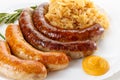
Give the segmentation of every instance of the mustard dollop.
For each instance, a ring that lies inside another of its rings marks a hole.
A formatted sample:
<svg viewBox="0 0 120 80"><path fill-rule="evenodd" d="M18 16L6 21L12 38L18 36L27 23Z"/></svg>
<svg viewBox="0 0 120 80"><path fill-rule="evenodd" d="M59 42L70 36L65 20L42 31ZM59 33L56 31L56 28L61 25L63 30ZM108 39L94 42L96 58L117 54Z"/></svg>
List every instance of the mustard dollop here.
<svg viewBox="0 0 120 80"><path fill-rule="evenodd" d="M83 59L82 64L83 69L87 74L95 76L99 76L105 74L109 69L109 63L103 58L98 56L92 55L90 56L89 56Z"/></svg>

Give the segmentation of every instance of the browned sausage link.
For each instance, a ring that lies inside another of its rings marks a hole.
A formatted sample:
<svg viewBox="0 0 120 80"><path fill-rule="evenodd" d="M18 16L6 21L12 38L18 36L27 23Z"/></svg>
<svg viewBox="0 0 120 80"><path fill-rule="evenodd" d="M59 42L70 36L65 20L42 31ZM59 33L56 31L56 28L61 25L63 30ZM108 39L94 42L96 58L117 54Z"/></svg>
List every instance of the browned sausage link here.
<svg viewBox="0 0 120 80"><path fill-rule="evenodd" d="M0 73L6 76L7 77L12 79L13 80L41 80L45 79L47 75L47 71L45 67L42 63L36 61L28 60L22 60L12 55L11 54L10 48L9 47L7 43L8 42L2 41L0 39Z"/></svg>
<svg viewBox="0 0 120 80"><path fill-rule="evenodd" d="M21 29L22 32L26 40L35 47L41 50L48 51L61 51L69 53L67 54L72 53L74 53L74 55L80 54L78 55L80 56L74 57L71 58L78 58L82 56L83 54L83 56L88 54L89 51L89 54L93 53L94 50L96 50L96 43L92 41L86 40L87 41L82 41L66 42L61 42L52 40L48 38L43 35L38 31L37 30L34 26L32 20L32 12L34 12L30 9L27 9L22 12L20 17L19 22ZM81 51L85 53L81 54ZM70 55L71 57L71 54Z"/></svg>
<svg viewBox="0 0 120 80"><path fill-rule="evenodd" d="M6 40L8 43L11 49L11 50L15 56L19 57L20 58L28 60L28 59L33 60L35 60L41 62L46 66L49 71L51 71L63 69L67 67L69 63L68 56L61 52L45 52L38 50L34 48L28 43L27 43L23 37L23 36L20 29L19 25L11 24L9 24L6 30L5 36L6 34Z"/></svg>
<svg viewBox="0 0 120 80"><path fill-rule="evenodd" d="M42 4L34 11L33 16L33 22L36 28L42 33L46 36L54 40L65 41L71 41L84 40L88 40L86 39L96 41L100 39L101 36L104 31L104 28L100 26L102 25L96 24L95 24L87 28L79 30L65 30L64 28L64 30L53 26L48 23L44 16L47 11L48 5L48 3L43 3L45 4Z"/></svg>
<svg viewBox="0 0 120 80"><path fill-rule="evenodd" d="M45 52L38 50L34 48L28 43L27 43L23 37L23 36L20 29L19 25L11 24L9 24L6 30L5 36L6 34L6 40L8 43L11 49L11 50L15 56L16 56L23 59L27 59L39 61L43 63L44 65L45 63L45 65L49 71L51 71L63 69L67 67L69 63L68 56L66 55L62 52Z"/></svg>

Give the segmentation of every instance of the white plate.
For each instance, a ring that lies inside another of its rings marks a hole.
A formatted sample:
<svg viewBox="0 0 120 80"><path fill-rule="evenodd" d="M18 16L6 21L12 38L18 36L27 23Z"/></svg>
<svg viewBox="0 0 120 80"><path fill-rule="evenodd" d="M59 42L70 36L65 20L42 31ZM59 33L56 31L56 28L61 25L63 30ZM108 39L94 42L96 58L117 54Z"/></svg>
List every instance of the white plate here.
<svg viewBox="0 0 120 80"><path fill-rule="evenodd" d="M113 75L115 73L119 71L120 71L120 39L119 34L120 36L120 9L119 11L120 5L120 1L118 0L94 0L95 3L99 6L103 8L107 12L109 17L110 17L110 27L107 32L106 31L105 37L100 43L98 46L99 47L95 54L103 57L108 60L108 61L110 64L110 68L109 72L102 76L97 76L99 77L87 75L83 70L81 66L81 63L82 59L72 61L69 66L69 67L63 70L54 72L50 72L46 80L102 80ZM33 5L40 4L42 2L44 2L48 0L41 1L43 0L0 0L0 12L10 12L16 9L28 7ZM3 35L5 32L6 25L1 25L0 27L0 31ZM0 80L11 80L6 78L1 75Z"/></svg>

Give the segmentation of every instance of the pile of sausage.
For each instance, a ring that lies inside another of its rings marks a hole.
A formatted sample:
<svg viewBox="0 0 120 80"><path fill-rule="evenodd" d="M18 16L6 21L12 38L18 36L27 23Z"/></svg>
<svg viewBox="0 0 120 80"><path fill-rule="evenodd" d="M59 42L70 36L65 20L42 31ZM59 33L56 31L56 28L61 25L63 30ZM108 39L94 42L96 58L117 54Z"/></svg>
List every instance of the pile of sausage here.
<svg viewBox="0 0 120 80"><path fill-rule="evenodd" d="M43 3L34 10L30 9L32 8L27 8L23 10L19 18L19 25L12 24L8 25L7 29L6 30L6 41L0 41L0 68L1 68L0 72L10 78L17 80L42 80L46 78L47 74L47 72L57 70L63 69L67 67L69 63L69 59L68 56L69 56L74 59L82 57L87 56L93 53L97 48L96 42L99 40L105 29L98 24L97 23L87 28L80 30L66 30L50 25L49 22L45 19L44 15L46 14L48 7L48 3Z"/></svg>
<svg viewBox="0 0 120 80"><path fill-rule="evenodd" d="M64 52L72 58L78 58L86 56L91 54L95 51L97 47L96 42L97 41L99 40L104 31L104 29L101 25L97 24L95 24L87 28L80 30L66 30L59 28L56 27L51 25L47 21L44 16L46 13L49 5L47 4L49 3L44 3L39 6L38 6L36 10L34 11L31 9L24 9L19 19L19 23L20 27L25 39L33 46L38 49L44 51L55 51Z"/></svg>

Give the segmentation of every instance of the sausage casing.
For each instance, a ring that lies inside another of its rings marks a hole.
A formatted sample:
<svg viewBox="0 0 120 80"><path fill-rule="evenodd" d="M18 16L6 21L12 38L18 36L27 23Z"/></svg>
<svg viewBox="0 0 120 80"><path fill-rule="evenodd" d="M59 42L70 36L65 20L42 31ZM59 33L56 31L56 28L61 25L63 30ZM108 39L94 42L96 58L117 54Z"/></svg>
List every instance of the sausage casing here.
<svg viewBox="0 0 120 80"><path fill-rule="evenodd" d="M29 9L24 9L20 16L19 20L19 24L22 32L24 36L24 37L30 44L38 49L45 51L58 51L67 53L67 54L73 58L78 58L92 54L96 49L97 47L96 48L96 43L93 41L89 40L81 41L65 42L56 41L49 38L48 38L38 31L37 30L34 26L32 20L32 18L33 10Z"/></svg>
<svg viewBox="0 0 120 80"><path fill-rule="evenodd" d="M23 59L27 59L36 60L42 62L48 69L48 70L52 71L55 70L59 70L67 67L69 63L69 60L67 56L65 56L67 55L61 52L43 52L39 50L38 50L33 47L28 43L24 40L26 39L24 39L19 26L14 24L10 24L10 26L9 24L6 30L6 40L8 43L10 47L12 52L13 52L13 54Z"/></svg>
<svg viewBox="0 0 120 80"><path fill-rule="evenodd" d="M33 18L33 22L35 26L41 33L50 38L54 40L62 41L63 42L74 41L78 41L89 40L98 41L101 37L102 33L103 35L104 29L101 25L96 23L92 25L91 26L84 29L76 30L63 29L50 25L49 23L45 18L45 14L47 11L49 5L47 4L49 3L44 3L39 6L37 8L33 13L32 20Z"/></svg>
<svg viewBox="0 0 120 80"><path fill-rule="evenodd" d="M45 79L47 75L47 71L45 67L42 63L36 61L26 60L22 60L12 55L11 54L10 49L7 43L8 42L2 41L0 41L0 73L6 76L7 77L12 78L10 79L21 80L41 80Z"/></svg>

